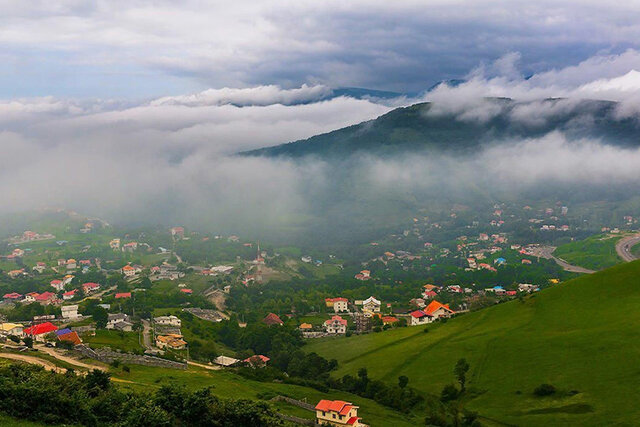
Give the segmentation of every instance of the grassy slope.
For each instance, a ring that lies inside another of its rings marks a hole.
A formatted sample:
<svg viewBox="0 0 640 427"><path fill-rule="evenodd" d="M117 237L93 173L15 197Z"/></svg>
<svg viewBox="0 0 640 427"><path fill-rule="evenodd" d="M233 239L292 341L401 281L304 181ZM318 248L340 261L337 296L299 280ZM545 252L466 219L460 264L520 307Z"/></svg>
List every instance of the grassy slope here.
<svg viewBox="0 0 640 427"><path fill-rule="evenodd" d="M591 269L598 270L613 266L622 262L622 259L616 253L615 246L621 236L616 237L609 235L595 235L583 240L569 243L558 247L555 251L554 255L572 264Z"/></svg>
<svg viewBox="0 0 640 427"><path fill-rule="evenodd" d="M453 381L452 368L458 358L465 357L471 364L470 387L485 392L469 403L469 407L488 417L516 425L596 425L613 424L630 425L640 417L640 409L636 403L640 372L637 366L640 348L640 262L633 262L591 275L578 278L540 293L521 302L515 301L465 315L432 329L426 335L421 327L402 329L359 337L320 340L308 345L309 350L340 361L338 374L355 373L359 367L367 367L370 376L392 382L400 375L408 375L412 386L427 392L438 393L444 385ZM578 390L577 395L552 398L534 398L531 391L542 382L551 383L563 391Z"/></svg>
<svg viewBox="0 0 640 427"><path fill-rule="evenodd" d="M115 350L119 349L126 352L131 352L135 350L140 350L144 347L140 345L138 332L122 332L114 330L96 330L94 336L87 334L82 336L83 341L91 347L95 348L108 346Z"/></svg>

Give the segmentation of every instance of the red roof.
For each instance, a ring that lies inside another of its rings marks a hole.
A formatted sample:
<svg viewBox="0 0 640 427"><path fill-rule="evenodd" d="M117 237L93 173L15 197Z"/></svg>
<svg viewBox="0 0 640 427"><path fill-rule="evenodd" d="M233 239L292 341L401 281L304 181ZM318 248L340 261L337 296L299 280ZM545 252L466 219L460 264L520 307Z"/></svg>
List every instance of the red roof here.
<svg viewBox="0 0 640 427"><path fill-rule="evenodd" d="M435 300L434 300L424 309L424 313L431 314L437 310L441 308L443 308L451 313L454 313L454 311L450 309L448 304L443 304Z"/></svg>
<svg viewBox="0 0 640 427"><path fill-rule="evenodd" d="M55 298L56 294L46 291L48 292L45 292L34 297L38 301L45 301Z"/></svg>
<svg viewBox="0 0 640 427"><path fill-rule="evenodd" d="M75 289L68 291L64 293L63 292L63 296L71 296L75 295L75 294L77 290L78 289Z"/></svg>
<svg viewBox="0 0 640 427"><path fill-rule="evenodd" d="M8 299L17 299L21 297L22 297L22 295L18 293L14 292L13 293L9 293L4 295L3 298Z"/></svg>
<svg viewBox="0 0 640 427"><path fill-rule="evenodd" d="M50 283L51 285L58 284L62 283L62 281L60 280L55 279L57 280L52 280Z"/></svg>
<svg viewBox="0 0 640 427"><path fill-rule="evenodd" d="M124 293L116 293L115 296L116 299L125 298L131 298L131 292L126 292Z"/></svg>
<svg viewBox="0 0 640 427"><path fill-rule="evenodd" d="M269 357L262 355L254 355L244 360L245 363L254 363L261 362L266 364L270 359Z"/></svg>
<svg viewBox="0 0 640 427"><path fill-rule="evenodd" d="M383 323L393 323L398 322L398 319L396 317L392 316L383 316L382 319Z"/></svg>
<svg viewBox="0 0 640 427"><path fill-rule="evenodd" d="M338 400L334 401L328 400L322 400L316 405L315 409L318 410L328 412L328 411L337 412L341 415L345 415L349 413L349 412L353 407L352 403Z"/></svg>
<svg viewBox="0 0 640 427"><path fill-rule="evenodd" d="M277 315L273 313L269 313L263 320L263 323L270 325L278 324L281 325L284 323Z"/></svg>
<svg viewBox="0 0 640 427"><path fill-rule="evenodd" d="M81 285L86 289L97 289L101 286L98 283L88 282Z"/></svg>
<svg viewBox="0 0 640 427"><path fill-rule="evenodd" d="M418 310L411 312L410 315L415 318L421 318L426 316L430 316L432 315L428 314L421 310Z"/></svg>
<svg viewBox="0 0 640 427"><path fill-rule="evenodd" d="M82 342L77 333L75 331L65 334L56 336L61 341L67 341L71 342L75 345L81 344Z"/></svg>
<svg viewBox="0 0 640 427"><path fill-rule="evenodd" d="M193 291L192 290L187 288L184 288L180 290L182 292L188 294L192 294Z"/></svg>
<svg viewBox="0 0 640 427"><path fill-rule="evenodd" d="M433 297L437 296L437 293L431 290L429 291L424 292L424 296L427 297Z"/></svg>
<svg viewBox="0 0 640 427"><path fill-rule="evenodd" d="M347 425L351 425L355 424L356 421L360 420L360 417L352 417L347 421Z"/></svg>
<svg viewBox="0 0 640 427"><path fill-rule="evenodd" d="M334 321L338 321L341 324L346 326L348 322L347 321L347 320L338 315L334 315L328 320L323 323L328 324L326 325L333 323Z"/></svg>
<svg viewBox="0 0 640 427"><path fill-rule="evenodd" d="M49 333L54 331L58 329L56 326L49 322L44 323L32 326L24 330L24 333L28 335L37 335Z"/></svg>

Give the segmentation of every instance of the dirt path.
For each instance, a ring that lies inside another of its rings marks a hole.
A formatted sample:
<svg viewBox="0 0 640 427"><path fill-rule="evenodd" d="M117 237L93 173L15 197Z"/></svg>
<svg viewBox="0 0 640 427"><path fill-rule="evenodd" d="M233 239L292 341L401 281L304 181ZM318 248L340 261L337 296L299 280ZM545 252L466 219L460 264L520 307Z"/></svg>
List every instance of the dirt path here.
<svg viewBox="0 0 640 427"><path fill-rule="evenodd" d="M61 354L54 349L43 346L36 346L37 349L57 359L75 366L86 369L96 369L104 371L108 370L103 366L90 364L86 363L65 355Z"/></svg>
<svg viewBox="0 0 640 427"><path fill-rule="evenodd" d="M208 365L190 361L187 361L188 365L191 365L203 368L209 370L219 370L223 369L219 366L217 365Z"/></svg>
<svg viewBox="0 0 640 427"><path fill-rule="evenodd" d="M143 329L143 344L146 349L152 349L150 333L151 333L151 328L150 323L147 319L142 319Z"/></svg>
<svg viewBox="0 0 640 427"><path fill-rule="evenodd" d="M52 371L60 373L65 373L66 369L57 366L49 361L32 356L25 355L21 354L5 353L0 353L0 358L2 358L14 360L42 366L46 369Z"/></svg>

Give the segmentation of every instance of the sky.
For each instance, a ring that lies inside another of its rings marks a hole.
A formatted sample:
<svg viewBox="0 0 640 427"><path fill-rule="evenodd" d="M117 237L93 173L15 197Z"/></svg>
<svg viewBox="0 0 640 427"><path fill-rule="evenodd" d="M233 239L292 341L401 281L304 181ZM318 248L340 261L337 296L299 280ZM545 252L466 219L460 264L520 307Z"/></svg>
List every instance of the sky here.
<svg viewBox="0 0 640 427"><path fill-rule="evenodd" d="M335 169L321 160L260 159L233 156L237 152L294 141L375 118L399 106L432 100L431 114L454 114L458 120L486 121L501 112L484 97L511 97L519 103L509 119L534 125L554 116L559 109L571 110L580 99L602 99L619 102L616 113L618 119L640 118L640 2L613 5L598 1L511 2L403 1L267 1L255 2L50 1L0 2L0 213L44 207L62 207L114 221L166 222L224 227L235 232L248 224L262 230L297 218L324 215L313 207L313 200L328 193ZM509 149L488 149L472 159L464 159L464 174L452 176L449 167L461 160L424 157L362 158L353 164L354 188L372 193L402 191L412 183L437 184L439 175L466 182L480 175L489 180L534 185L545 180L596 183L640 180L640 150L618 150L588 139L575 146L559 131L537 139L513 141ZM335 87L361 87L407 93L394 98L336 96ZM464 79L461 85L442 84L427 92L437 82L448 79ZM564 97L563 103L544 103L542 99Z"/></svg>
<svg viewBox="0 0 640 427"><path fill-rule="evenodd" d="M305 84L335 87L362 87L403 92L421 92L441 80L463 78L472 68L493 62L511 52L519 52L525 75L576 64L596 55L619 54L640 44L640 1L608 2L591 0L475 1L445 0L417 1L345 0L306 1L294 0L180 1L100 0L89 2L78 0L34 0L26 2L2 0L0 10L0 98L45 96L112 99L147 99L227 87L240 88L268 85L292 88Z"/></svg>

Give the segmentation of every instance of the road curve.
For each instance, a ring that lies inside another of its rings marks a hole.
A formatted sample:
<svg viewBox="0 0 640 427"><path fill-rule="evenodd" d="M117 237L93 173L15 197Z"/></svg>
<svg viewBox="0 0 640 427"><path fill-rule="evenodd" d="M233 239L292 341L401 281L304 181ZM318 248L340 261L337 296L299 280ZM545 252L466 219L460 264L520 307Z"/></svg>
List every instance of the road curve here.
<svg viewBox="0 0 640 427"><path fill-rule="evenodd" d="M553 260L566 271L578 273L590 274L595 273L595 271L582 267L570 264L566 261L553 255L554 250L555 251L556 247L550 246L541 246L536 248L533 254L535 256Z"/></svg>
<svg viewBox="0 0 640 427"><path fill-rule="evenodd" d="M619 240L616 245L616 252L625 262L629 262L638 259L631 251L634 246L640 243L640 233L638 233L633 235L625 237Z"/></svg>

